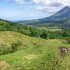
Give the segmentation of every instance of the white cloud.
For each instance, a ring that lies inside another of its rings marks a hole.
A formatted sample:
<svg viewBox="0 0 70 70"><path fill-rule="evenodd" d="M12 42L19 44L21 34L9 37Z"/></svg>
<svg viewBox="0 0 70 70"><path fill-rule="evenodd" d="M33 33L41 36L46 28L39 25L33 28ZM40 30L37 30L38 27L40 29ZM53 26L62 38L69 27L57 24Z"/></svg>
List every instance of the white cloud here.
<svg viewBox="0 0 70 70"><path fill-rule="evenodd" d="M60 10L59 6L58 8L56 7L44 6L36 6L35 8L39 10L43 10L42 11L50 13L51 11L53 13L58 11L59 10Z"/></svg>
<svg viewBox="0 0 70 70"><path fill-rule="evenodd" d="M31 0L30 2L27 2L23 0L9 0L7 1L12 1L17 3L20 4L31 4Z"/></svg>
<svg viewBox="0 0 70 70"><path fill-rule="evenodd" d="M32 3L36 4L36 8L35 6L35 8L39 10L50 12L55 12L64 7L65 6L70 6L70 0L28 0L30 1L22 0L9 0L7 1L12 1L17 3L20 4L34 4ZM38 5L39 3L39 6L37 6ZM44 6L41 6L42 5Z"/></svg>
<svg viewBox="0 0 70 70"><path fill-rule="evenodd" d="M54 5L58 6L56 5L60 6L58 5L62 6L61 5L65 6L69 6L70 2L70 0L32 0L33 3L39 4L50 5L54 6Z"/></svg>
<svg viewBox="0 0 70 70"><path fill-rule="evenodd" d="M39 4L43 4L45 6L36 6L36 9L41 10L46 12L50 12L48 13L52 12L56 12L60 10L61 9L66 6L70 6L70 0L32 0L34 3ZM36 1L36 2L35 3L35 1Z"/></svg>
<svg viewBox="0 0 70 70"><path fill-rule="evenodd" d="M40 4L48 5L57 6L58 5L59 6L60 4L60 7L62 3L63 6L69 6L70 2L70 0L32 0L28 1L24 0L7 0L9 1L13 1L20 4L33 4L31 3Z"/></svg>

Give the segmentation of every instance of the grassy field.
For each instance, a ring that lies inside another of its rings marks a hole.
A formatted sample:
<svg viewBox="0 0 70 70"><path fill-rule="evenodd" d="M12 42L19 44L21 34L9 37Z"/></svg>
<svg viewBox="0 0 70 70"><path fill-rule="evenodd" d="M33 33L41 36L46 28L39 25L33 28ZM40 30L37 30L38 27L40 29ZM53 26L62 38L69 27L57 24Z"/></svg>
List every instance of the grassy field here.
<svg viewBox="0 0 70 70"><path fill-rule="evenodd" d="M64 58L63 60L63 57L61 57L61 53L59 49L59 47L65 46L66 47L69 49L70 49L70 44L68 44L64 43L64 40L53 39L49 40L51 39L45 40L46 39L37 38L26 36L22 34L15 32L3 31L5 32L0 32L0 47L10 48L12 43L17 43L15 42L19 41L23 44L21 45L19 45L18 49L13 53L9 53L5 55L1 55L0 58L0 70L70 70L70 53L67 53Z"/></svg>
<svg viewBox="0 0 70 70"><path fill-rule="evenodd" d="M52 32L61 31L63 30L61 29L60 29L57 27L38 27L38 28Z"/></svg>

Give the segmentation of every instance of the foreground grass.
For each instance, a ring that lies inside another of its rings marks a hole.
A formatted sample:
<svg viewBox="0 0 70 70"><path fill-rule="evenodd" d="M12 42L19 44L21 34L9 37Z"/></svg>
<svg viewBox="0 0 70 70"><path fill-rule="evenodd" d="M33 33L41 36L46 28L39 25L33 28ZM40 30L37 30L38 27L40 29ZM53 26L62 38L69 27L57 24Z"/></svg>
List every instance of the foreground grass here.
<svg viewBox="0 0 70 70"><path fill-rule="evenodd" d="M10 47L12 43L19 41L23 44L20 46L19 47L17 51L13 53L9 54L3 55L0 56L0 70L70 70L70 53L67 53L65 57L64 56L64 60L61 56L61 54L59 50L59 47L64 46L68 48L69 50L70 48L70 44L67 44L63 43L63 40L55 40L57 39L53 40L46 40L39 38L35 38L26 36L22 34L15 32L0 32L0 45L6 44L6 47Z"/></svg>

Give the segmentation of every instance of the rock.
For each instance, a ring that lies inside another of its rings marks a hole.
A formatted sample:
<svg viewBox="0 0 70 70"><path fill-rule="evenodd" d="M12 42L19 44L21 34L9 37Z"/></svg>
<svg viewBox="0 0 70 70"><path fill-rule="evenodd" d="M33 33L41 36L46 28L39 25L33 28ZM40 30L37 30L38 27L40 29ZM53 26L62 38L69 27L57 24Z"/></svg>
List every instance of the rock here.
<svg viewBox="0 0 70 70"><path fill-rule="evenodd" d="M60 48L60 52L65 54L68 53L68 49L65 47L60 47L59 50Z"/></svg>

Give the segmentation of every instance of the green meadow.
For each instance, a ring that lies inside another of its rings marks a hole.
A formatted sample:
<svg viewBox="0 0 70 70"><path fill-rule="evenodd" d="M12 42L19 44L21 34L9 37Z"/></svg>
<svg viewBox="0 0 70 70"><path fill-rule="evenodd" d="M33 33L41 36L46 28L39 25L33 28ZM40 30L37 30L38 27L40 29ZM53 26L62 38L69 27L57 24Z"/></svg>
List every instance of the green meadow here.
<svg viewBox="0 0 70 70"><path fill-rule="evenodd" d="M41 29L52 32L61 31L63 30L57 27L39 27L37 28Z"/></svg>
<svg viewBox="0 0 70 70"><path fill-rule="evenodd" d="M70 70L70 53L67 53L64 57L62 56L60 51L59 48L60 47L65 47L69 49L70 49L70 44L67 44L65 40L55 39L47 39L46 41L46 39L31 37L25 35L20 33L8 31L0 31L0 49L1 49L0 53L2 53L2 55L0 55L0 70ZM17 46L16 48L12 48L12 44ZM12 53L11 50L14 49L14 50ZM18 43L20 44L17 44Z"/></svg>

